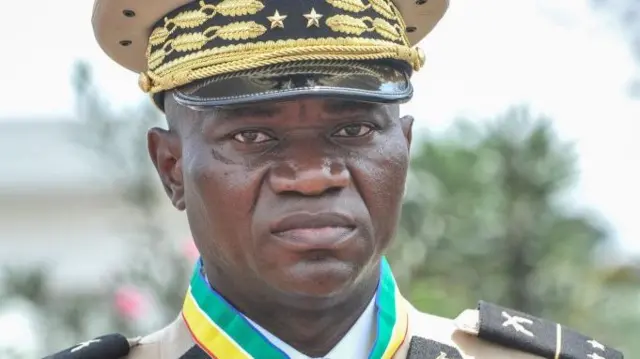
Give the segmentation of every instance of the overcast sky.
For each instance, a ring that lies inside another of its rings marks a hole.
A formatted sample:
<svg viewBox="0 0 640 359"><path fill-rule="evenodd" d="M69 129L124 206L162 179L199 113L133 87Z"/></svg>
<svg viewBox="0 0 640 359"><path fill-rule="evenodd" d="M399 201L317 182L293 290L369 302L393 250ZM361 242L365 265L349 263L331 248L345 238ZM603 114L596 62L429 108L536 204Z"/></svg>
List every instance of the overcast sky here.
<svg viewBox="0 0 640 359"><path fill-rule="evenodd" d="M404 107L404 111L415 115L421 130L441 130L457 116L478 118L487 117L505 110L509 105L523 103L554 118L556 128L564 138L576 141L580 156L581 182L576 190L578 201L601 212L609 221L616 237L629 248L640 253L640 224L631 205L640 201L640 141L634 141L640 130L640 102L631 100L627 95L628 81L637 70L626 45L615 27L589 8L586 0L451 0L451 8L443 21L422 45L427 55L427 66L414 77L416 96L413 103ZM87 60L92 64L105 94L116 106L131 105L146 99L137 86L137 75L120 68L105 56L94 42L90 21L93 1L85 0L50 1L30 0L27 7L22 1L5 2L0 30L3 34L1 63L3 71L0 89L0 120L73 117L73 100L69 77L74 60ZM20 36L5 36L12 33Z"/></svg>

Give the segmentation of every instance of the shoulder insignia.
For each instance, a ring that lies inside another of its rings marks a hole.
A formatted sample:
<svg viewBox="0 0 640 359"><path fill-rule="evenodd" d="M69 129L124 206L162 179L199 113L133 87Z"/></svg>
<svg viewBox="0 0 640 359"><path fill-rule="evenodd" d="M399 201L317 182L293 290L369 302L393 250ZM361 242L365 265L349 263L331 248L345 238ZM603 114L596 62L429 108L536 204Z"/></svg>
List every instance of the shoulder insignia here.
<svg viewBox="0 0 640 359"><path fill-rule="evenodd" d="M208 359L210 358L203 349L202 349L197 345L195 345L179 358L180 359Z"/></svg>
<svg viewBox="0 0 640 359"><path fill-rule="evenodd" d="M119 334L110 334L104 336L98 337L75 345L58 353L46 357L43 359L119 359L127 356L131 346L136 344L139 339L130 340Z"/></svg>
<svg viewBox="0 0 640 359"><path fill-rule="evenodd" d="M477 310L468 310L462 313L455 321L458 329L476 336L481 339L513 349L552 359L623 359L624 357L622 353L578 332L564 326L517 311L486 302L480 301Z"/></svg>
<svg viewBox="0 0 640 359"><path fill-rule="evenodd" d="M419 337L413 337L410 342L409 351L406 358L409 359L422 359L426 358L433 359L462 359L462 357L458 350L452 347L439 342Z"/></svg>

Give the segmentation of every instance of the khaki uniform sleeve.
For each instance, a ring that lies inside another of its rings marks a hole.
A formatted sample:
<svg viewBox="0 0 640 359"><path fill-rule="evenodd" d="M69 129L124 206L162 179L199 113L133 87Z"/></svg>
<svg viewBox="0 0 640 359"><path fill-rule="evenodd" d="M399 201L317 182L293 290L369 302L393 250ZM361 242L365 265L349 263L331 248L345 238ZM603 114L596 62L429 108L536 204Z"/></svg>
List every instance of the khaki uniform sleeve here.
<svg viewBox="0 0 640 359"><path fill-rule="evenodd" d="M125 359L177 359L181 357L191 349L195 345L185 324L182 317L178 317L173 323L159 331L142 338L136 345L132 347L129 354Z"/></svg>
<svg viewBox="0 0 640 359"><path fill-rule="evenodd" d="M624 359L622 353L564 326L520 312L485 302L480 302L477 310L467 310L454 320L421 313L411 306L409 334L394 359L531 359L552 358L575 359Z"/></svg>
<svg viewBox="0 0 640 359"><path fill-rule="evenodd" d="M541 359L542 357L504 347L482 340L477 337L459 330L453 320L423 313L411 308L409 321L410 325L407 338L393 359Z"/></svg>

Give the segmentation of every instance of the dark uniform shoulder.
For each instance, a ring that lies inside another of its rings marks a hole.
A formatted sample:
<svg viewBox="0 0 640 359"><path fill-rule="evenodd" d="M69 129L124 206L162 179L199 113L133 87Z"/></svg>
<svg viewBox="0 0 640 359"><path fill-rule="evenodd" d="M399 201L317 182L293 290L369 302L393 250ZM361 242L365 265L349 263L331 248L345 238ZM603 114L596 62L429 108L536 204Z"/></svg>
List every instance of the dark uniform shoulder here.
<svg viewBox="0 0 640 359"><path fill-rule="evenodd" d="M465 310L454 320L421 312L412 307L410 325L411 338L406 345L406 359L438 358L443 359L617 359L624 359L622 353L598 341L559 324L514 310L490 303L481 301L476 309Z"/></svg>
<svg viewBox="0 0 640 359"><path fill-rule="evenodd" d="M43 359L118 359L126 357L129 353L131 347L136 344L139 339L128 339L122 335L118 334L109 334L89 340L75 345L67 349L52 355L46 357Z"/></svg>
<svg viewBox="0 0 640 359"><path fill-rule="evenodd" d="M592 338L557 323L521 312L483 301L480 301L477 310L469 310L462 313L455 321L456 325L460 330L478 337L479 339L505 347L539 356L543 358L584 359L623 359L624 357L622 353Z"/></svg>

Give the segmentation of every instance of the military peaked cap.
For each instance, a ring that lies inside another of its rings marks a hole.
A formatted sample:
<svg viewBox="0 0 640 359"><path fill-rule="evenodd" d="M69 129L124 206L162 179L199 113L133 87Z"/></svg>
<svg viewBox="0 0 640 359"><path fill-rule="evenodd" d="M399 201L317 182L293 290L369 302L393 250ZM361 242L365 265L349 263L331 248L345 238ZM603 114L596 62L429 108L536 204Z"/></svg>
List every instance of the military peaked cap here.
<svg viewBox="0 0 640 359"><path fill-rule="evenodd" d="M107 54L120 65L140 74L139 84L143 91L151 94L161 109L165 92L171 91L178 102L190 106L222 106L283 99L305 95L328 96L386 103L406 101L412 97L411 74L422 67L425 61L424 54L415 45L429 33L443 16L448 6L448 0L323 0L301 1L265 0L94 0L93 27L98 43Z"/></svg>

